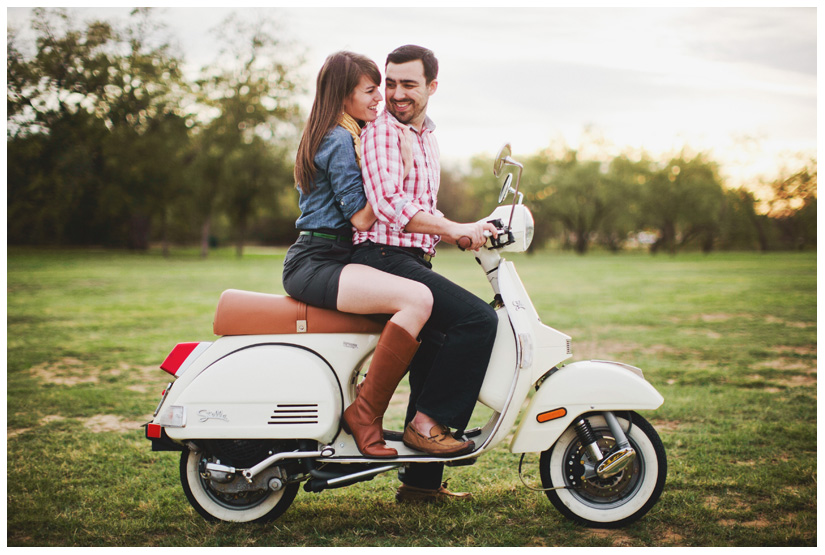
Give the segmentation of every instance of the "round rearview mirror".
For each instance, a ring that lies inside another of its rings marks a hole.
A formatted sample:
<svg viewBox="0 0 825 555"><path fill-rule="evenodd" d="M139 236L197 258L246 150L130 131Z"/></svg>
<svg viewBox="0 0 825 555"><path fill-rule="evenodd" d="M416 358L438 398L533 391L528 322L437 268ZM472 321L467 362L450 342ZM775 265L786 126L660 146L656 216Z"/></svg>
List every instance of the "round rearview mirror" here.
<svg viewBox="0 0 825 555"><path fill-rule="evenodd" d="M505 164L505 160L510 157L511 153L511 147L509 143L507 143L503 146L502 146L494 162L494 176L498 178L501 174L503 168Z"/></svg>
<svg viewBox="0 0 825 555"><path fill-rule="evenodd" d="M502 186L498 200L498 203L501 204L505 199L507 195L511 190L510 186L512 182L512 173L508 173L506 177Z"/></svg>

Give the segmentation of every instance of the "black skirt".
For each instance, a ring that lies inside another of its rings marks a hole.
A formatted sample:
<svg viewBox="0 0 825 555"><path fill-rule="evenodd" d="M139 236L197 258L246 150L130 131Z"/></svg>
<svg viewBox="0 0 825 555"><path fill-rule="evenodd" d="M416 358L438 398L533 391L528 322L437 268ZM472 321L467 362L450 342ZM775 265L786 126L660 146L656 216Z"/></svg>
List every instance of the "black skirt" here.
<svg viewBox="0 0 825 555"><path fill-rule="evenodd" d="M285 258L282 279L283 286L288 295L308 304L325 308L336 309L340 275L345 265L350 263L353 248L352 243L315 236L301 235L295 243L289 247Z"/></svg>

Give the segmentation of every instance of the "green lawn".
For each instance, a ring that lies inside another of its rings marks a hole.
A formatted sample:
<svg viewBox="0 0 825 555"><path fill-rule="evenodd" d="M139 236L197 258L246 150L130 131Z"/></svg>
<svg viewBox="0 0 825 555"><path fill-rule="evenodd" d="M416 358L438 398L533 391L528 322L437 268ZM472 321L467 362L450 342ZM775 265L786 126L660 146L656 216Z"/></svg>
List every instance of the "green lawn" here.
<svg viewBox="0 0 825 555"><path fill-rule="evenodd" d="M250 249L242 261L222 250L203 261L187 250L164 260L158 253L136 254L108 251L10 250L8 254L7 383L7 541L10 546L816 546L816 253L726 253L668 256L591 254L584 257L554 252L512 256L544 322L573 336L573 359L616 359L638 366L666 399L660 410L643 414L657 429L668 451L669 477L661 500L642 521L616 532L579 528L558 514L543 494L524 489L517 475L518 458L502 446L472 466L447 470L451 489L474 492L474 502L434 507L401 507L394 502L395 475L391 473L352 487L312 494L301 491L291 509L270 525L209 524L190 508L179 485L177 453L153 453L139 426L148 420L169 377L157 367L177 341L210 340L213 310L222 289L233 288L281 293L280 271L284 250ZM476 264L461 253L445 249L436 260L436 269L486 298L489 289ZM392 404L388 422L398 425L404 409L403 390ZM537 456L529 456L527 478L538 481Z"/></svg>

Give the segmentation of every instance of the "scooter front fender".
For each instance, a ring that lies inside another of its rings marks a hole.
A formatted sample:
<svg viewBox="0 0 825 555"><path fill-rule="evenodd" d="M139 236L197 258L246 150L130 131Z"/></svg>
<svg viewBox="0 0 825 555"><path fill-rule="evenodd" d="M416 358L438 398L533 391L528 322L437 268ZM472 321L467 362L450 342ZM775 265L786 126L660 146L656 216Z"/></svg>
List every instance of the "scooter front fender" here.
<svg viewBox="0 0 825 555"><path fill-rule="evenodd" d="M531 401L512 440L511 451L515 453L536 452L544 451L553 445L570 424L581 414L594 411L652 410L660 407L664 400L657 390L643 378L640 370L620 363L601 361L581 361L564 366L545 379Z"/></svg>

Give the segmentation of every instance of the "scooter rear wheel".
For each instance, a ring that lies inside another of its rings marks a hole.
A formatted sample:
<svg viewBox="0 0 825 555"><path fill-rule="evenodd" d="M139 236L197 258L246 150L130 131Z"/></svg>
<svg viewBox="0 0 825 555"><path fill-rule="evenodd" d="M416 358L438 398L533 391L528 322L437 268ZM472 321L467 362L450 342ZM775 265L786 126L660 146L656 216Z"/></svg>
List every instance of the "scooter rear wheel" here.
<svg viewBox="0 0 825 555"><path fill-rule="evenodd" d="M295 499L299 487L297 483L285 484L283 488L277 491L270 490L230 495L218 491L211 485L210 480L202 476L203 465L207 462L214 462L215 457L205 451L193 451L185 449L182 454L180 464L180 476L183 489L188 500L195 510L208 521L251 522L267 522L276 519L286 511Z"/></svg>
<svg viewBox="0 0 825 555"><path fill-rule="evenodd" d="M616 414L623 430L628 430L626 434L631 445L636 452L636 458L630 465L614 476L604 479L595 476L585 477L588 461L582 443L572 426L566 430L555 444L540 456L540 476L544 488L557 488L545 492L552 504L566 517L585 526L597 528L615 528L624 526L644 516L658 500L664 487L667 471L665 449L656 431L645 419L634 412ZM604 453L613 447L615 442L603 415L586 415Z"/></svg>

